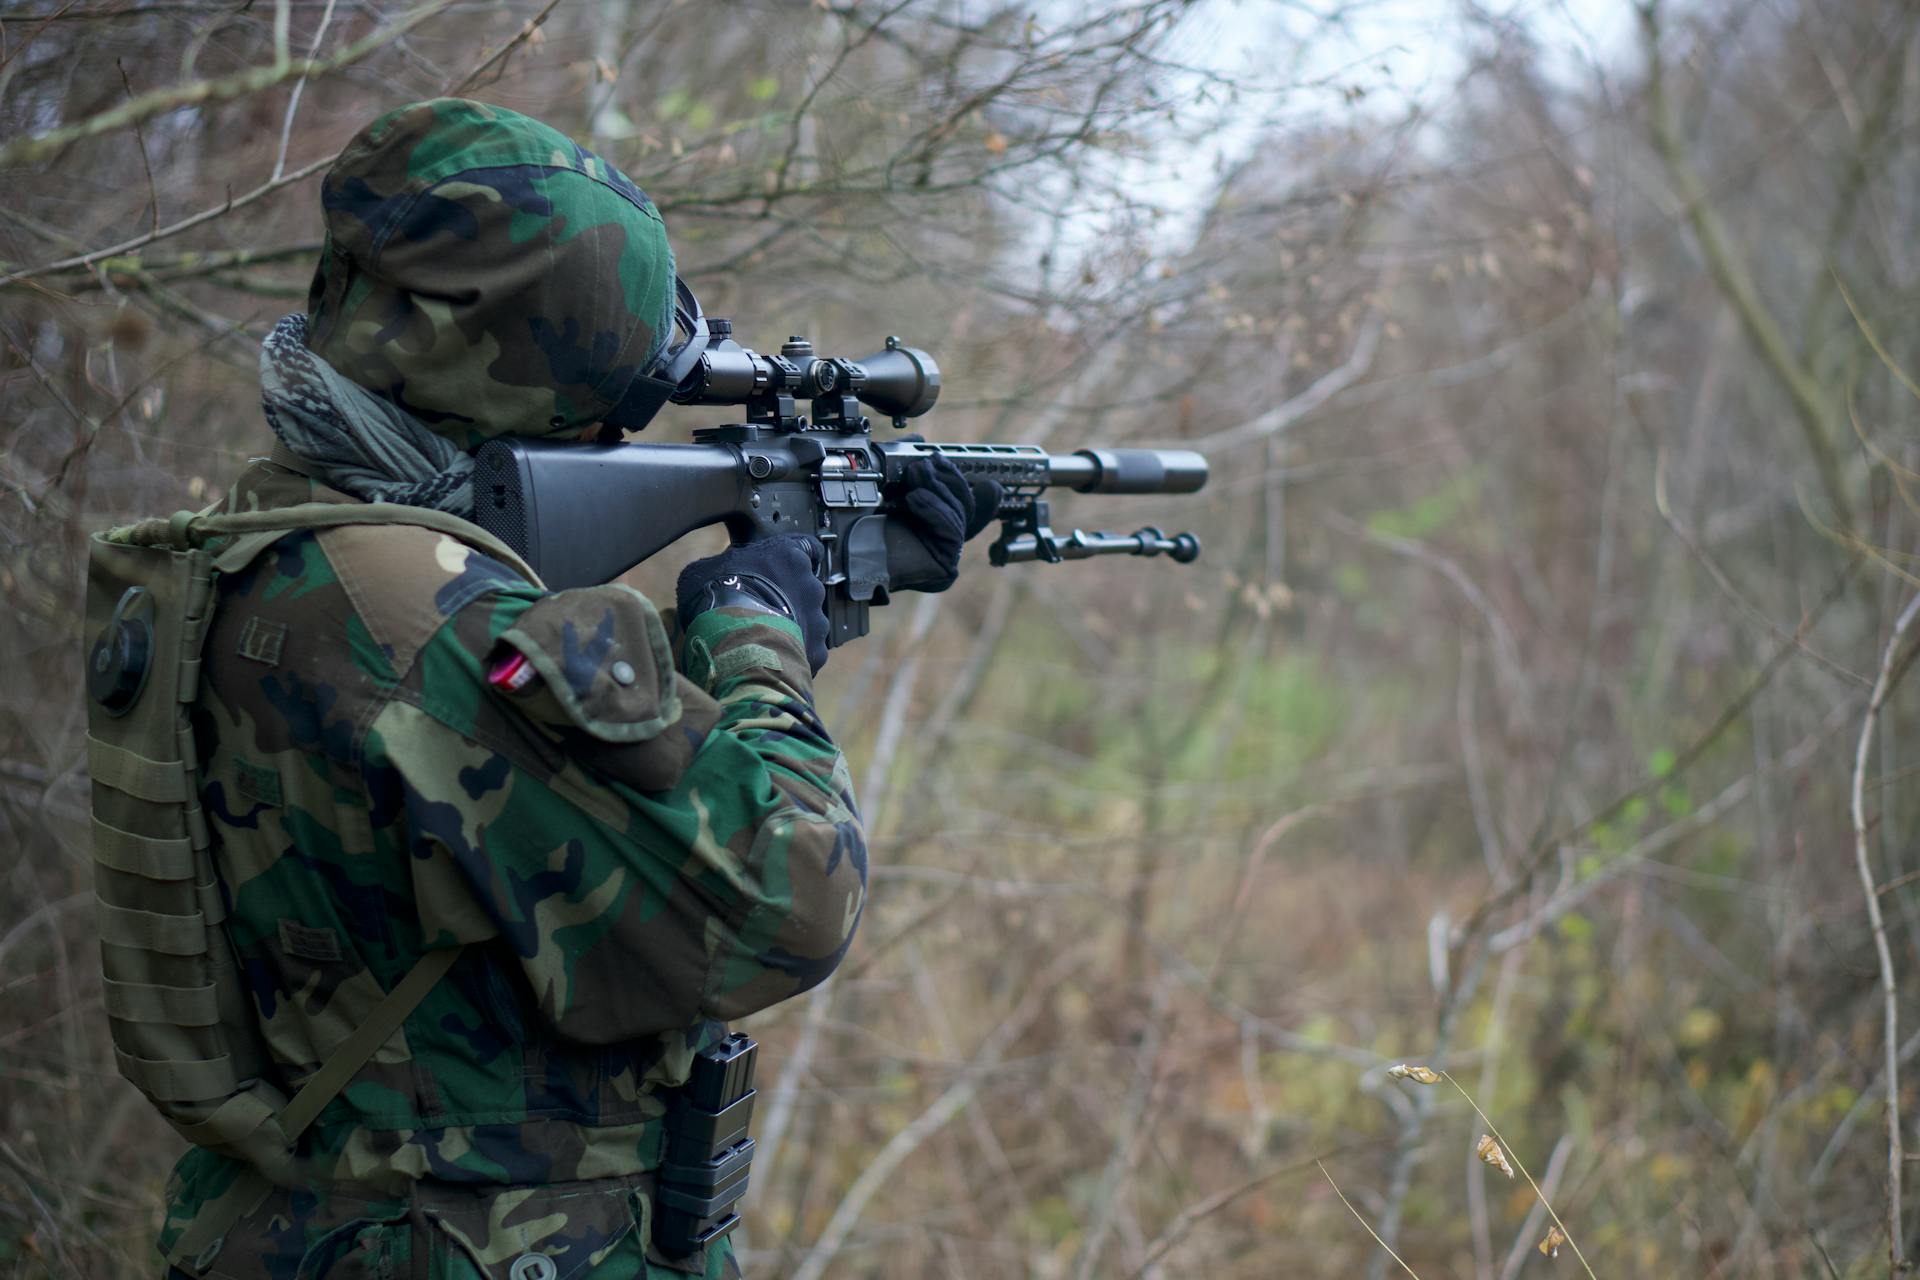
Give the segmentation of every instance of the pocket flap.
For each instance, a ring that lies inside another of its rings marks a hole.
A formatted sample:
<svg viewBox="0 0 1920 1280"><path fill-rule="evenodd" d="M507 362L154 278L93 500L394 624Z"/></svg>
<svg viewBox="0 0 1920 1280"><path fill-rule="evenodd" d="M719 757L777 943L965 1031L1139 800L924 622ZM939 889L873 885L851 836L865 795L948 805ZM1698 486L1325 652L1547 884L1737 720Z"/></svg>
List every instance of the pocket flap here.
<svg viewBox="0 0 1920 1280"><path fill-rule="evenodd" d="M571 724L595 738L612 744L651 740L680 717L682 709L668 637L658 611L642 594L620 584L558 592L532 605L500 639L529 661Z"/></svg>
<svg viewBox="0 0 1920 1280"><path fill-rule="evenodd" d="M591 1273L639 1229L638 1189L626 1179L534 1187L497 1188L441 1186L419 1200L427 1217L490 1280L566 1280Z"/></svg>

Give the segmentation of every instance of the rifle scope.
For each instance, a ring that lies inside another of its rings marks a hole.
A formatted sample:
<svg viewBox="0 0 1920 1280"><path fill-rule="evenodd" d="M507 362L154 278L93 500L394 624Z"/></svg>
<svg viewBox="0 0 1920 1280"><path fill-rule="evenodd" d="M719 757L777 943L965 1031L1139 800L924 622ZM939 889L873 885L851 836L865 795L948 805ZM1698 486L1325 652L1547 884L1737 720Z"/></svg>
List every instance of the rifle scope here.
<svg viewBox="0 0 1920 1280"><path fill-rule="evenodd" d="M786 396L794 400L852 396L899 424L928 412L936 403L940 389L940 371L931 356L890 336L883 350L858 360L818 356L806 337L790 336L776 356L756 352L732 342L730 321L706 317L710 336L704 352L670 397L680 404L764 404Z"/></svg>

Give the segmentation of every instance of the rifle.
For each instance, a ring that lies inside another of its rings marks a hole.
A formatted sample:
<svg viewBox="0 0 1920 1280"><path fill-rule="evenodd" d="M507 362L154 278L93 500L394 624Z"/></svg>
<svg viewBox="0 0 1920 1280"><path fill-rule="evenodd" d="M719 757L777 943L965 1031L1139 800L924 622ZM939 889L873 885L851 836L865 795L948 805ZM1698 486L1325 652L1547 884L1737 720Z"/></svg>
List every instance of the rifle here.
<svg viewBox="0 0 1920 1280"><path fill-rule="evenodd" d="M1055 455L1036 445L874 441L862 402L900 426L932 409L940 390L939 368L928 354L889 337L883 350L861 360L817 356L806 338L791 337L774 357L735 344L726 319L701 316L683 286L678 324L697 338L674 354L672 400L678 404L745 405L745 422L694 431L695 444L582 444L500 437L476 450L474 521L522 555L555 590L607 582L696 528L724 523L736 544L782 534L809 534L824 544L820 575L827 590L830 647L867 634L869 607L886 604L892 591L937 583L943 577L911 531L889 518L891 486L914 459L942 455L970 480L991 479L1003 486L1002 528L989 553L993 565L1123 554L1193 562L1202 548L1193 533L1169 536L1150 526L1130 534L1052 530L1046 492L1055 487L1106 494L1191 493L1205 485L1209 465L1199 453L1179 450L1091 448Z"/></svg>

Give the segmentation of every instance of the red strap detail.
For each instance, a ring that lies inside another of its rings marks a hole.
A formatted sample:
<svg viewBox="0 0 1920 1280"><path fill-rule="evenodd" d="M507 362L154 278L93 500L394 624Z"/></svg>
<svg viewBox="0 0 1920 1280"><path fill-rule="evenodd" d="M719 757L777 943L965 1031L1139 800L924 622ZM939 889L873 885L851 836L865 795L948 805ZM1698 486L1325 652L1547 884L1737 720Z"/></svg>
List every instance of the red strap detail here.
<svg viewBox="0 0 1920 1280"><path fill-rule="evenodd" d="M535 668L521 652L511 651L493 662L488 671L487 680L490 685L504 693L518 693L532 684L538 677Z"/></svg>

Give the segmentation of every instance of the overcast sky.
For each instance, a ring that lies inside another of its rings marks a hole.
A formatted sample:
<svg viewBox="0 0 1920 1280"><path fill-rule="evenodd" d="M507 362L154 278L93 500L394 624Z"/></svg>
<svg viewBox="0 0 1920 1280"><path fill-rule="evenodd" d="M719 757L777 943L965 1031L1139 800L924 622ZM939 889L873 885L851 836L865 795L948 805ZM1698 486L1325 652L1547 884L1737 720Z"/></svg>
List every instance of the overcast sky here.
<svg viewBox="0 0 1920 1280"><path fill-rule="evenodd" d="M1139 166L1137 181L1144 193L1178 215L1163 230L1170 241L1179 241L1208 202L1212 173L1241 159L1258 135L1261 110L1303 123L1315 116L1344 120L1353 111L1400 120L1417 103L1429 114L1444 114L1446 95L1456 82L1477 36L1463 15L1460 0L1312 0L1312 9L1339 8L1342 18L1330 24L1308 12L1309 0L1213 0L1189 18L1175 53L1183 62L1240 79L1277 86L1305 86L1227 115L1199 149L1176 148ZM1633 64L1636 21L1630 0L1484 0L1482 11L1532 30L1549 76L1573 80L1588 77L1596 64L1614 71ZM1364 90L1364 97L1348 99L1352 89Z"/></svg>

